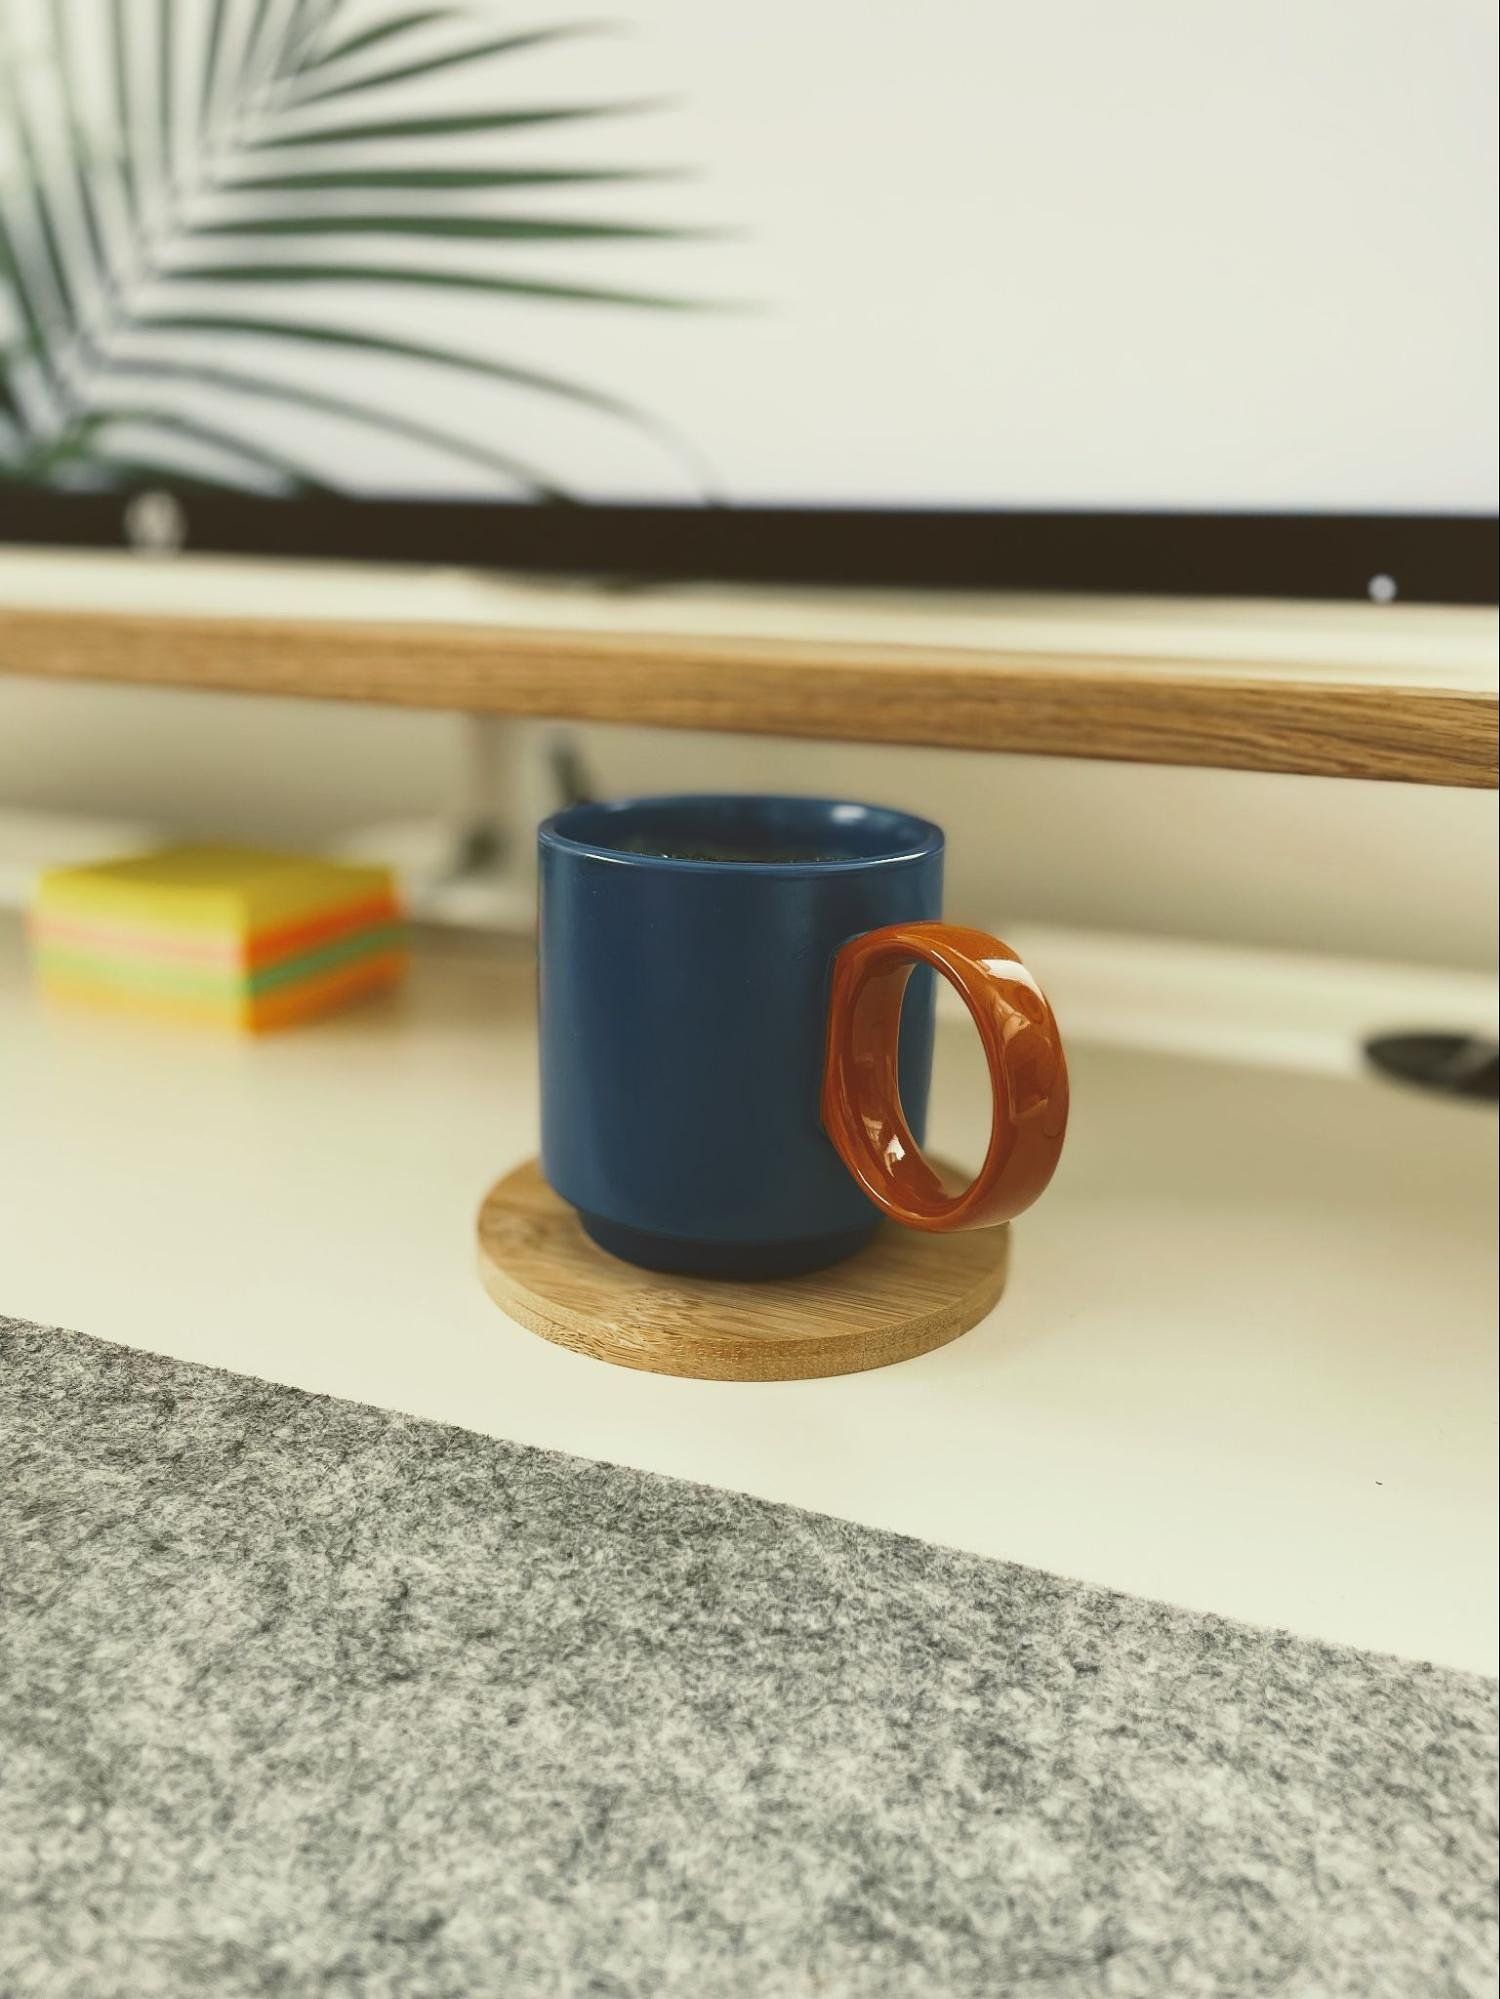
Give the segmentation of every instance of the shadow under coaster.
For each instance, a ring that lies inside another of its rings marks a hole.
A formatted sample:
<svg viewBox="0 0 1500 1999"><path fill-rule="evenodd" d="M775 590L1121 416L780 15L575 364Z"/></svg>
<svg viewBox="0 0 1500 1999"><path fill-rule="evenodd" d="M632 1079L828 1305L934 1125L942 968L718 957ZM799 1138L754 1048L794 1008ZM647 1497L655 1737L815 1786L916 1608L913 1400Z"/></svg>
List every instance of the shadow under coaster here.
<svg viewBox="0 0 1500 1999"><path fill-rule="evenodd" d="M1009 1226L936 1235L882 1223L871 1244L840 1263L794 1277L742 1280L655 1273L612 1256L587 1234L575 1210L549 1187L534 1159L499 1180L484 1199L477 1223L480 1278L490 1296L510 1317L545 1339L598 1359L645 1371L704 1379L747 1381L806 1379L862 1371L909 1359L949 1342L978 1323L1000 1299L1009 1269Z"/></svg>

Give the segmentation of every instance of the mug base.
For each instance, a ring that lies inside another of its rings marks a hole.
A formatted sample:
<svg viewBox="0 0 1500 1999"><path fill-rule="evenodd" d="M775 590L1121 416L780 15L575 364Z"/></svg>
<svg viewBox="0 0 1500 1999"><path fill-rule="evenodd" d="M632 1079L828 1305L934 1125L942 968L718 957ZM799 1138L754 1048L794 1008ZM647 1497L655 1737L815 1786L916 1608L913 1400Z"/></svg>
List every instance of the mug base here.
<svg viewBox="0 0 1500 1999"><path fill-rule="evenodd" d="M876 1220L856 1230L762 1244L688 1239L638 1230L579 1209L578 1220L592 1241L611 1255L642 1268L665 1273L737 1280L776 1279L800 1275L840 1262L867 1246L875 1234Z"/></svg>

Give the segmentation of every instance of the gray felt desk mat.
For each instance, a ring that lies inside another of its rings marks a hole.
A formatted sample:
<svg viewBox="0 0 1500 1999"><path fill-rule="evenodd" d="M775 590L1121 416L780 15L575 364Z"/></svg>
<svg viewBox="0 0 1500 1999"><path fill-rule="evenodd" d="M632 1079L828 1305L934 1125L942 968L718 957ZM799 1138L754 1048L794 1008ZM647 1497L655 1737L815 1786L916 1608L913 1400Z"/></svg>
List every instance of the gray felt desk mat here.
<svg viewBox="0 0 1500 1999"><path fill-rule="evenodd" d="M391 1995L391 1999L664 1999L1229 1994L1427 1998L1490 1992L1494 1960L1495 1688L1486 1681L1205 1617L746 1498L535 1449L0 1320L0 1992L8 1999L154 1999L156 1995Z"/></svg>

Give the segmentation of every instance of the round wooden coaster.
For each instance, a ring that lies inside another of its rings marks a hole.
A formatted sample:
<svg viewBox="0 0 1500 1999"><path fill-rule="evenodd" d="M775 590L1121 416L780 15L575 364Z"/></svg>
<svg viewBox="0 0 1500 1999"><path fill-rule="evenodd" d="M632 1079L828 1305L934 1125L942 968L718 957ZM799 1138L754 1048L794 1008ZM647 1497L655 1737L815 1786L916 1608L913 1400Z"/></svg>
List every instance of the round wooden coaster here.
<svg viewBox="0 0 1500 1999"><path fill-rule="evenodd" d="M1010 1230L1005 1226L936 1236L883 1223L871 1246L843 1263L801 1277L760 1281L708 1279L648 1272L609 1256L585 1235L572 1208L550 1189L533 1159L495 1183L478 1216L479 1272L489 1296L520 1324L554 1343L615 1364L658 1373L715 1380L762 1381L830 1376L883 1366L933 1350L975 1325L1000 1298L1007 1275Z"/></svg>

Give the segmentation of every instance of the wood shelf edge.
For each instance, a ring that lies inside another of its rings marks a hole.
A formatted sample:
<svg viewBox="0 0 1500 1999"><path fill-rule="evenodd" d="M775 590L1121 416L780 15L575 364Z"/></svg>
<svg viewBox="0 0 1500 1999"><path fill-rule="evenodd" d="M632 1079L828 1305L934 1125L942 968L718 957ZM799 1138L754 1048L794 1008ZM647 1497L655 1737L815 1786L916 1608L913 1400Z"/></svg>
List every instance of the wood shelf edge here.
<svg viewBox="0 0 1500 1999"><path fill-rule="evenodd" d="M841 642L304 619L7 609L0 613L0 673L49 679L183 687L503 715L1375 779L1477 788L1497 785L1497 710L1493 696L1476 690L1302 678L1188 662Z"/></svg>

